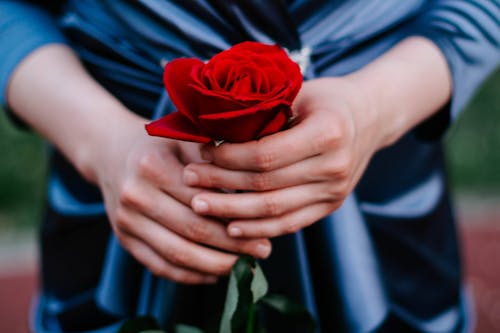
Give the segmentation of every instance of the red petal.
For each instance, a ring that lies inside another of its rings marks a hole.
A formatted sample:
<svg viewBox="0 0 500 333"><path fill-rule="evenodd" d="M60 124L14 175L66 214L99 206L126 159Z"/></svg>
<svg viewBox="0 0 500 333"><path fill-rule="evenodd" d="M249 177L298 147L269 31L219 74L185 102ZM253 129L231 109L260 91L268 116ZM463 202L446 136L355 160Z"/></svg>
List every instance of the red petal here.
<svg viewBox="0 0 500 333"><path fill-rule="evenodd" d="M210 137L206 136L202 131L180 112L174 112L163 117L146 125L146 130L149 135L181 140L205 143L212 141Z"/></svg>
<svg viewBox="0 0 500 333"><path fill-rule="evenodd" d="M197 86L193 86L193 89L197 90L199 98L198 102L199 104L197 111L198 115L209 115L207 114L226 112L231 110L235 110L248 107L248 104L254 104L260 102L261 98L259 100L251 101L241 101L236 99L232 96L230 92L220 91L213 91L206 89L201 88Z"/></svg>
<svg viewBox="0 0 500 333"><path fill-rule="evenodd" d="M274 133L282 129L285 125L287 121L286 111L290 108L286 105L280 105L272 109L264 109L256 113L242 113L239 117L227 118L222 117L218 118L200 118L200 123L203 128L212 137L219 140L221 139L231 143L244 142L260 138L260 137Z"/></svg>
<svg viewBox="0 0 500 333"><path fill-rule="evenodd" d="M274 96L269 93L264 94L254 93L247 96L235 96L229 91L216 91L210 90L193 85L193 89L196 89L200 95L203 95L201 105L205 107L209 104L211 106L209 111L205 111L203 107L199 110L199 114L207 114L215 112L223 112L230 110L238 109L250 106L262 102L263 99L268 99ZM271 97L267 96L271 95Z"/></svg>
<svg viewBox="0 0 500 333"><path fill-rule="evenodd" d="M288 120L287 114L288 114L287 110L280 110L271 121L266 124L266 125L261 131L258 136L258 138L268 135L276 133L283 129ZM288 109L290 108L288 107L284 107Z"/></svg>
<svg viewBox="0 0 500 333"><path fill-rule="evenodd" d="M208 114L201 115L199 118L201 120L207 120L228 119L232 119L247 116L261 112L262 113L267 113L272 112L273 109L284 103L284 102L278 99L262 102L261 103L245 109L241 109L233 111L224 112Z"/></svg>
<svg viewBox="0 0 500 333"><path fill-rule="evenodd" d="M231 119L201 119L200 122L203 127L210 135L216 139L234 143L242 142L246 142L257 138L261 128L265 126L268 115L264 113L260 114L253 114Z"/></svg>
<svg viewBox="0 0 500 333"><path fill-rule="evenodd" d="M195 122L195 116L198 111L196 102L199 95L198 91L192 87L194 82L192 75L194 74L193 71L200 67L204 66L203 62L195 58L181 58L171 61L166 65L163 78L166 89L173 103L182 114Z"/></svg>

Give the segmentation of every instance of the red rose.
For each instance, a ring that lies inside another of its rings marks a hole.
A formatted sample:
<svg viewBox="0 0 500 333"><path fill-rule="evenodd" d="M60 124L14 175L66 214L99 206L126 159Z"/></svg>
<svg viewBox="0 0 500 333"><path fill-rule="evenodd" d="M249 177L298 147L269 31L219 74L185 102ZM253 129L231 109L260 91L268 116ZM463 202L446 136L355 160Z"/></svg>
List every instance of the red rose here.
<svg viewBox="0 0 500 333"><path fill-rule="evenodd" d="M178 112L171 113L145 126L150 135L205 143L222 140L229 142L244 142L277 132L282 129L292 115L290 107L302 84L302 76L298 65L291 60L283 49L276 45L268 45L255 42L244 42L216 55L207 63L195 58L184 58L173 60L166 65L164 75L164 83L167 91Z"/></svg>

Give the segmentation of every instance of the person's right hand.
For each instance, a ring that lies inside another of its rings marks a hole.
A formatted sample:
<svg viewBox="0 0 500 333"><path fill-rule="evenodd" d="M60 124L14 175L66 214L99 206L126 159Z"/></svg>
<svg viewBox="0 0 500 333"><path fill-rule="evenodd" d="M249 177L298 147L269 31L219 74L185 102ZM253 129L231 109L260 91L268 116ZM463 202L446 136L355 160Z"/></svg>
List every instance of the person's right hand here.
<svg viewBox="0 0 500 333"><path fill-rule="evenodd" d="M12 110L28 124L56 146L87 180L98 185L103 193L108 216L112 227L121 243L130 253L155 274L176 281L186 283L210 283L219 275L228 273L236 259L235 253L247 253L261 258L268 255L271 249L269 239L235 239L228 236L223 222L194 214L189 205L192 197L202 189L183 185L181 176L184 164L200 161L198 145L190 144L149 137L144 128L145 120L133 114L89 75L71 49L64 45L51 44L35 50L19 64L10 79L7 97Z"/></svg>
<svg viewBox="0 0 500 333"><path fill-rule="evenodd" d="M114 132L110 133L110 140L102 144L94 159L95 178L104 196L107 213L114 231L121 244L138 260L155 274L181 283L208 283L215 282L217 276L227 274L238 257L233 253L245 253L261 258L267 257L272 249L268 239L236 239L228 236L223 222L195 214L189 206L193 196L201 191L209 191L184 185L181 178L183 167L189 162L201 162L198 144L149 137L145 131L143 119L115 126Z"/></svg>

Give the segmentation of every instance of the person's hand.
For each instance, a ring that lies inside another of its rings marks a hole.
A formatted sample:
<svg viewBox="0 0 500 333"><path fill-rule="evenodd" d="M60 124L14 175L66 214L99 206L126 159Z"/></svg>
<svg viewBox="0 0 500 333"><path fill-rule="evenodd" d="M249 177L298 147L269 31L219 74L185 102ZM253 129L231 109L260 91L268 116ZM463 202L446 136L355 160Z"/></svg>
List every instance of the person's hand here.
<svg viewBox="0 0 500 333"><path fill-rule="evenodd" d="M50 44L34 51L17 66L9 83L8 96L9 104L17 115L59 149L84 178L99 186L103 194L107 212L112 227L122 245L154 274L180 282L191 283L212 283L217 275L228 273L236 259L235 253L247 253L261 258L268 255L271 249L269 239L237 240L229 237L222 222L194 214L189 205L192 197L201 190L183 185L181 179L184 162L200 161L198 146L148 137L144 127L146 121L133 113L102 87L89 75L72 50L65 45Z"/></svg>
<svg viewBox="0 0 500 333"><path fill-rule="evenodd" d="M228 272L236 257L223 251L249 253L261 257L258 244L269 254L268 240L256 238L292 232L313 222L338 207L354 187L374 151L393 142L416 125L442 108L449 100L451 93L451 77L445 57L433 42L421 37L409 37L371 63L346 78L320 79L306 82L294 105L299 117L292 128L255 142L243 144L225 144L218 148L206 147L205 153L214 162L210 164L192 163L184 168L184 163L197 161L195 153L187 154L189 144L180 144L147 137L144 132L144 120L135 116L88 74L72 50L65 45L51 44L37 49L18 65L8 84L7 98L12 111L56 146L86 179L100 185L113 228L124 246L138 259L158 275L184 282L210 282L215 275ZM224 225L210 216L231 221L228 227L232 234L255 238L244 241L228 238ZM220 188L249 190L255 193L220 194ZM180 176L192 187L183 186ZM376 96L375 103L366 96ZM199 214L194 215L190 203Z"/></svg>
<svg viewBox="0 0 500 333"><path fill-rule="evenodd" d="M229 237L222 222L195 214L189 206L192 197L202 190L182 184L182 170L186 162L201 162L198 144L178 142L171 140L148 137L140 120L131 124L116 126L120 129L109 135L110 141L102 143L94 163L95 178L103 193L107 211L114 232L121 243L130 253L155 274L176 281L186 283L214 283L218 275L228 274L237 257L234 253L246 253L261 258L266 257L271 251L269 240L264 239L240 240Z"/></svg>
<svg viewBox="0 0 500 333"><path fill-rule="evenodd" d="M325 78L305 82L293 106L298 117L292 128L256 141L240 144L223 144L219 147L208 145L202 149L202 155L212 163L191 163L184 169L183 180L188 185L209 188L222 188L248 191L243 193L225 193L205 192L196 194L192 201L193 210L202 215L231 220L227 228L229 235L236 237L272 237L294 232L311 224L339 207L356 185L374 152L383 145L383 132L376 110L371 106L370 101L345 78Z"/></svg>

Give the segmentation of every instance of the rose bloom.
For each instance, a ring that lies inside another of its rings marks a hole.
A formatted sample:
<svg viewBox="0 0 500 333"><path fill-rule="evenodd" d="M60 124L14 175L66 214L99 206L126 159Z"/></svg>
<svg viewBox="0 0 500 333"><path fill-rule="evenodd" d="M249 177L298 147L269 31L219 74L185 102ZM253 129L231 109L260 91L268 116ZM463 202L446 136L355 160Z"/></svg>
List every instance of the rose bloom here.
<svg viewBox="0 0 500 333"><path fill-rule="evenodd" d="M270 45L254 42L242 42L216 55L207 63L195 58L182 58L173 60L166 65L163 78L166 89L172 101L179 110L147 125L146 130L151 135L204 143L212 141L245 142L282 130L292 116L291 105L302 84L302 76L298 65L291 60L283 49L276 45Z"/></svg>

